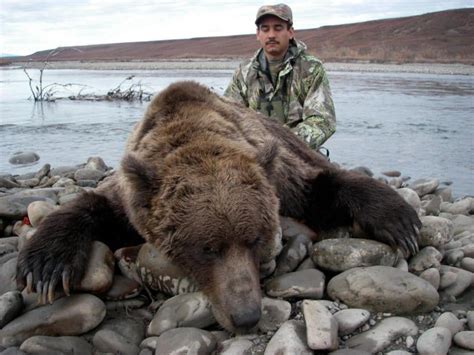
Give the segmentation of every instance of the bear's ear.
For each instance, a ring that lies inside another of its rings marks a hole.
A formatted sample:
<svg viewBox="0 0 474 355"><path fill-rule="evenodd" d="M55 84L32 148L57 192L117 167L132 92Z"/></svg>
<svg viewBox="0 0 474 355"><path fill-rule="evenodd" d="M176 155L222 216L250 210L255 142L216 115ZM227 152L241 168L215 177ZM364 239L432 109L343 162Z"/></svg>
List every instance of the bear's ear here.
<svg viewBox="0 0 474 355"><path fill-rule="evenodd" d="M266 140L260 148L257 153L256 160L259 165L263 168L267 176L271 176L273 172L275 164L275 158L278 156L279 148L275 140Z"/></svg>
<svg viewBox="0 0 474 355"><path fill-rule="evenodd" d="M135 195L133 196L135 204L142 207L145 207L149 205L151 198L155 192L159 190L161 183L159 176L153 169L144 162L131 154L127 154L122 160L121 165L124 176L132 186Z"/></svg>

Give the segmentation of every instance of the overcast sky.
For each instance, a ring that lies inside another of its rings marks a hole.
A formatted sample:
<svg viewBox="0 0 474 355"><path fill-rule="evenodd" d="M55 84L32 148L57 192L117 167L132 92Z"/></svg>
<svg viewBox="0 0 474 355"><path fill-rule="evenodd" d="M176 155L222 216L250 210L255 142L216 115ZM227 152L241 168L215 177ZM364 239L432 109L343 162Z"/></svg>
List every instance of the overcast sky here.
<svg viewBox="0 0 474 355"><path fill-rule="evenodd" d="M186 38L255 33L254 18L259 6L273 2L263 1L233 1L229 0L217 1L198 1L122 0L0 0L0 53L27 55L36 51L66 46ZM377 19L409 16L455 8L474 7L474 0L305 0L285 2L292 8L296 30Z"/></svg>

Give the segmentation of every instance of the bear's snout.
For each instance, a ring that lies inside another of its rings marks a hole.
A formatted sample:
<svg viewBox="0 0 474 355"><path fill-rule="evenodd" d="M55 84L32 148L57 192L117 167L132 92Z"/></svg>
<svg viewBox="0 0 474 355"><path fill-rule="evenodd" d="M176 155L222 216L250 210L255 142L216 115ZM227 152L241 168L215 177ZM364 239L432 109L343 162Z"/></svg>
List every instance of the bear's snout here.
<svg viewBox="0 0 474 355"><path fill-rule="evenodd" d="M260 303L257 302L257 304L250 306L247 305L247 307L235 313L230 315L233 326L237 329L248 329L252 328L259 322L261 315L261 310Z"/></svg>
<svg viewBox="0 0 474 355"><path fill-rule="evenodd" d="M245 333L251 330L259 321L261 317L261 293L258 266L258 261L250 248L235 246L230 247L225 256L219 263L219 268L213 272L213 287L207 291L213 307L214 315L220 324L230 331L238 333Z"/></svg>

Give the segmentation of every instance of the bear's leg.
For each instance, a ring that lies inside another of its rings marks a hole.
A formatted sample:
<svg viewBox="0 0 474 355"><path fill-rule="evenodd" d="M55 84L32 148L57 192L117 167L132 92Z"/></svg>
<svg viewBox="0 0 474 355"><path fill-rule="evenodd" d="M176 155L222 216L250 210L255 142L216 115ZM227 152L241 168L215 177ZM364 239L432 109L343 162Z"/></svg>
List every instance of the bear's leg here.
<svg viewBox="0 0 474 355"><path fill-rule="evenodd" d="M86 192L77 197L74 201L64 206L47 216L38 227L36 233L20 252L17 267L17 284L19 289L27 288L30 292L34 290L40 295L43 302L48 298L49 302L53 301L55 289L61 285L67 295L83 276L93 240L103 241L113 248L118 247L123 243L117 242L118 236L127 232L111 207L106 197L93 192Z"/></svg>
<svg viewBox="0 0 474 355"><path fill-rule="evenodd" d="M313 228L322 230L342 226L353 226L360 229L369 237L401 249L405 255L414 254L418 252L417 238L421 223L414 209L395 191L390 187L376 180L357 173L340 170L326 170L319 173L313 182L305 219L307 224Z"/></svg>

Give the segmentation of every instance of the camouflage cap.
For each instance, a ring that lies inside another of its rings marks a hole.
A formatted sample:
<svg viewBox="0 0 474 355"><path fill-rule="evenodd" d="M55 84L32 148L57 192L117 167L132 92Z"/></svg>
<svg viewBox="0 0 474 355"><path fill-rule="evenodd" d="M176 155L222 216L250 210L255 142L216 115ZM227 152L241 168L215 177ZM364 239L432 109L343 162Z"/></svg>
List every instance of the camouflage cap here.
<svg viewBox="0 0 474 355"><path fill-rule="evenodd" d="M274 5L265 5L260 7L257 13L255 24L258 25L260 20L264 16L270 15L275 16L287 22L291 25L293 24L292 12L290 7L285 4L282 3Z"/></svg>

